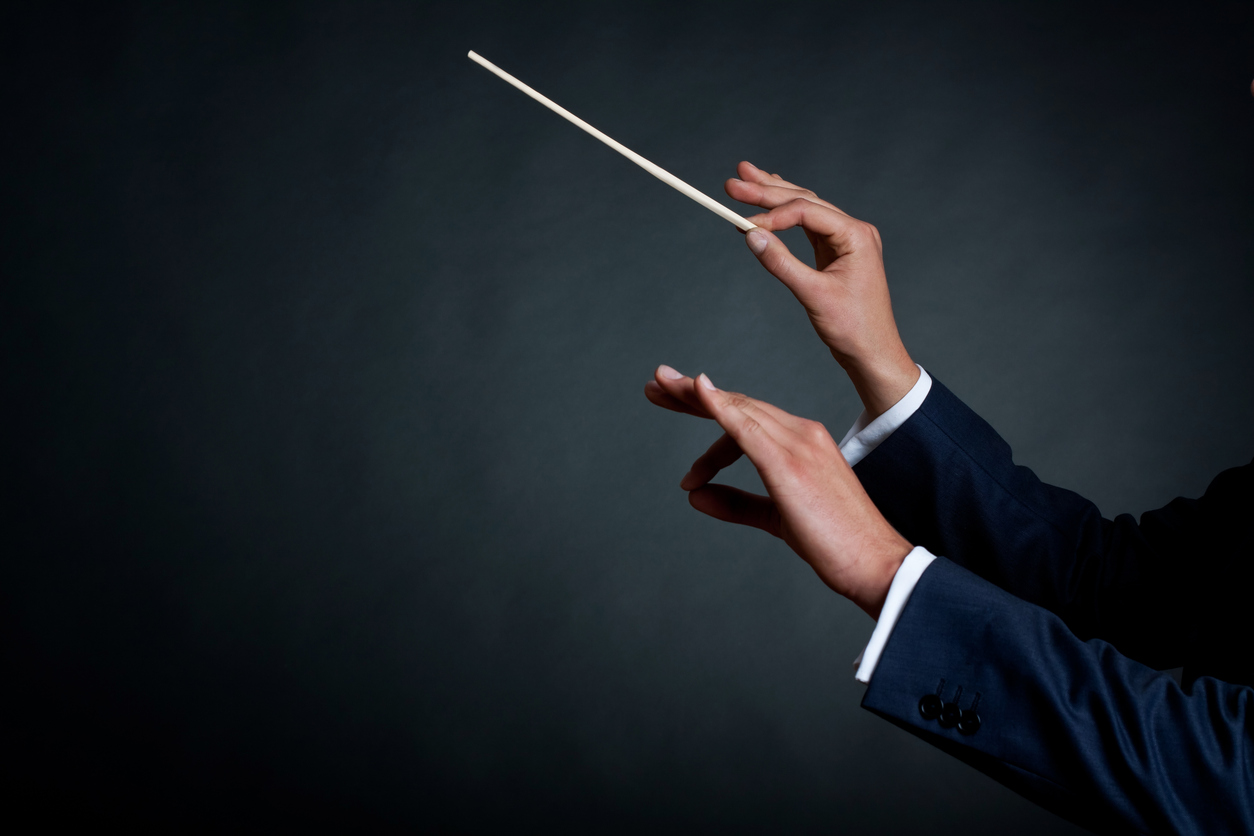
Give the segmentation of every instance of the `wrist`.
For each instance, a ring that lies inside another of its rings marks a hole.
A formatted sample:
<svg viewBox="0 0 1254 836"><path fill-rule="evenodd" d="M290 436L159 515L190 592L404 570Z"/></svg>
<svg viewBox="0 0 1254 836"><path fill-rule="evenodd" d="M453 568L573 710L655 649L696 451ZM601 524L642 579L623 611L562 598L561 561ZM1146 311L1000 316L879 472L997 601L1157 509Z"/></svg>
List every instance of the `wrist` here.
<svg viewBox="0 0 1254 836"><path fill-rule="evenodd" d="M855 596L848 596L873 619L878 620L893 582L899 569L914 547L893 529L890 536L869 557L859 593Z"/></svg>
<svg viewBox="0 0 1254 836"><path fill-rule="evenodd" d="M852 358L843 358L833 353L838 362L847 373L867 412L870 420L877 418L906 396L920 378L919 369L899 342L897 348L887 356L879 355L874 362L868 363Z"/></svg>

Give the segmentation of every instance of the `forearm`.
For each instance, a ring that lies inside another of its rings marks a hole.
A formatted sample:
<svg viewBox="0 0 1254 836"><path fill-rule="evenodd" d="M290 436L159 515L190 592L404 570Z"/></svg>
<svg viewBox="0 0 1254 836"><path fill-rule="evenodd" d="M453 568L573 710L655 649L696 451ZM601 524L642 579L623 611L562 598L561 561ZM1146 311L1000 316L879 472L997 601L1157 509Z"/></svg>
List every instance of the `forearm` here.
<svg viewBox="0 0 1254 836"><path fill-rule="evenodd" d="M1115 643L1126 654L1157 667L1176 667L1188 633L1188 603L1192 598L1186 581L1169 565L1174 558L1163 546L1162 537L1152 542L1130 516L1105 521L1096 506L1073 492L1044 484L1029 470L1015 465L1008 445L981 419L935 380L922 408L854 468L864 487L888 520L911 542L943 555L1023 599L1053 611L1081 638L1101 637Z"/></svg>
<svg viewBox="0 0 1254 836"><path fill-rule="evenodd" d="M1078 640L1055 615L1012 596L946 560L937 560L923 573L891 634L862 705L937 745L1047 808L1089 827L1120 827L1152 832L1251 832L1254 821L1246 778L1254 768L1250 735L1254 689L1202 678L1186 693L1171 678L1120 655L1107 642ZM941 699L978 714L979 724L947 727L920 712L921 697L939 692Z"/></svg>

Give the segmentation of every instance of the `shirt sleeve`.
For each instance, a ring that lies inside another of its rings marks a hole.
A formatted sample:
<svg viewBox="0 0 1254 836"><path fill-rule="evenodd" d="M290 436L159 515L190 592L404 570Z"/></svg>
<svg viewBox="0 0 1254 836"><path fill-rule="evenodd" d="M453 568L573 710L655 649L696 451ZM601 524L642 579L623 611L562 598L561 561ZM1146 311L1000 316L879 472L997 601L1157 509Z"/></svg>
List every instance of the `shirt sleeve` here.
<svg viewBox="0 0 1254 836"><path fill-rule="evenodd" d="M863 651L854 662L856 668L855 679L865 684L869 684L880 657L895 625L921 576L936 557L923 547L915 547L907 556L895 574L879 618L868 643Z"/></svg>
<svg viewBox="0 0 1254 836"><path fill-rule="evenodd" d="M920 376L910 391L887 411L871 422L865 408L838 446L851 467L856 465L911 417L923 403L931 389L932 380L924 369L916 364L920 372ZM896 573L879 620L866 649L854 660L855 678L860 682L869 683L879 657L891 633L893 625L923 571L935 557L925 549L916 548L906 559Z"/></svg>
<svg viewBox="0 0 1254 836"><path fill-rule="evenodd" d="M869 421L865 409L838 445L851 468L857 464L912 416L925 400L932 386L932 380L925 370L916 364L920 372L919 378L909 392L893 406L873 421Z"/></svg>

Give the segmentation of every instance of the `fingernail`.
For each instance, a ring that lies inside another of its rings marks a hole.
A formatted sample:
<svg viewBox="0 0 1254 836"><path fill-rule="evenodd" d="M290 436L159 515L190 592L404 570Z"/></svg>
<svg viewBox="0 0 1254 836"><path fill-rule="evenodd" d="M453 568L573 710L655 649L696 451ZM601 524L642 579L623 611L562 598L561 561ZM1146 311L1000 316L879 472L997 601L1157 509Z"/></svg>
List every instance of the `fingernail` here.
<svg viewBox="0 0 1254 836"><path fill-rule="evenodd" d="M749 248L756 254L759 255L766 249L769 244L769 238L763 233L755 229L749 231L746 236Z"/></svg>
<svg viewBox="0 0 1254 836"><path fill-rule="evenodd" d="M663 377L670 380L678 380L683 378L683 374L667 365L663 364L658 367L659 374Z"/></svg>
<svg viewBox="0 0 1254 836"><path fill-rule="evenodd" d="M685 474L680 483L680 488L686 491L690 489L687 487L689 480L693 478L693 474L691 470Z"/></svg>
<svg viewBox="0 0 1254 836"><path fill-rule="evenodd" d="M705 374L701 373L697 380L703 387L711 391L717 391L716 388L709 377Z"/></svg>

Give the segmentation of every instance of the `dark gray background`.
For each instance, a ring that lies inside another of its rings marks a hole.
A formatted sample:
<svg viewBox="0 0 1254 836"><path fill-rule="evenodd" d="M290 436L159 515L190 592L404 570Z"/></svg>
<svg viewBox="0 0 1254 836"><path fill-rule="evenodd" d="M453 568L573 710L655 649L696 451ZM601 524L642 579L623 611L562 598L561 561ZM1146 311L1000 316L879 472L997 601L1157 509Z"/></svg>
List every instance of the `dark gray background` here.
<svg viewBox="0 0 1254 836"><path fill-rule="evenodd" d="M1144 3L635 4L441 4L11 7L2 21L5 222L0 237L4 402L3 589L6 796L41 815L227 827L400 829L463 832L1073 833L1074 829L861 709L851 665L873 625L775 540L694 513L676 483L716 429L649 406L640 389L661 361L845 430L860 410L854 394L790 295L759 267L733 229L466 60L472 48L712 195L746 158L807 186L881 228L899 325L913 356L992 422L1041 477L1091 496L1108 515L1154 508L1251 456L1254 229L1254 11L1244 2L1159 11ZM730 480L754 484L742 463Z"/></svg>

